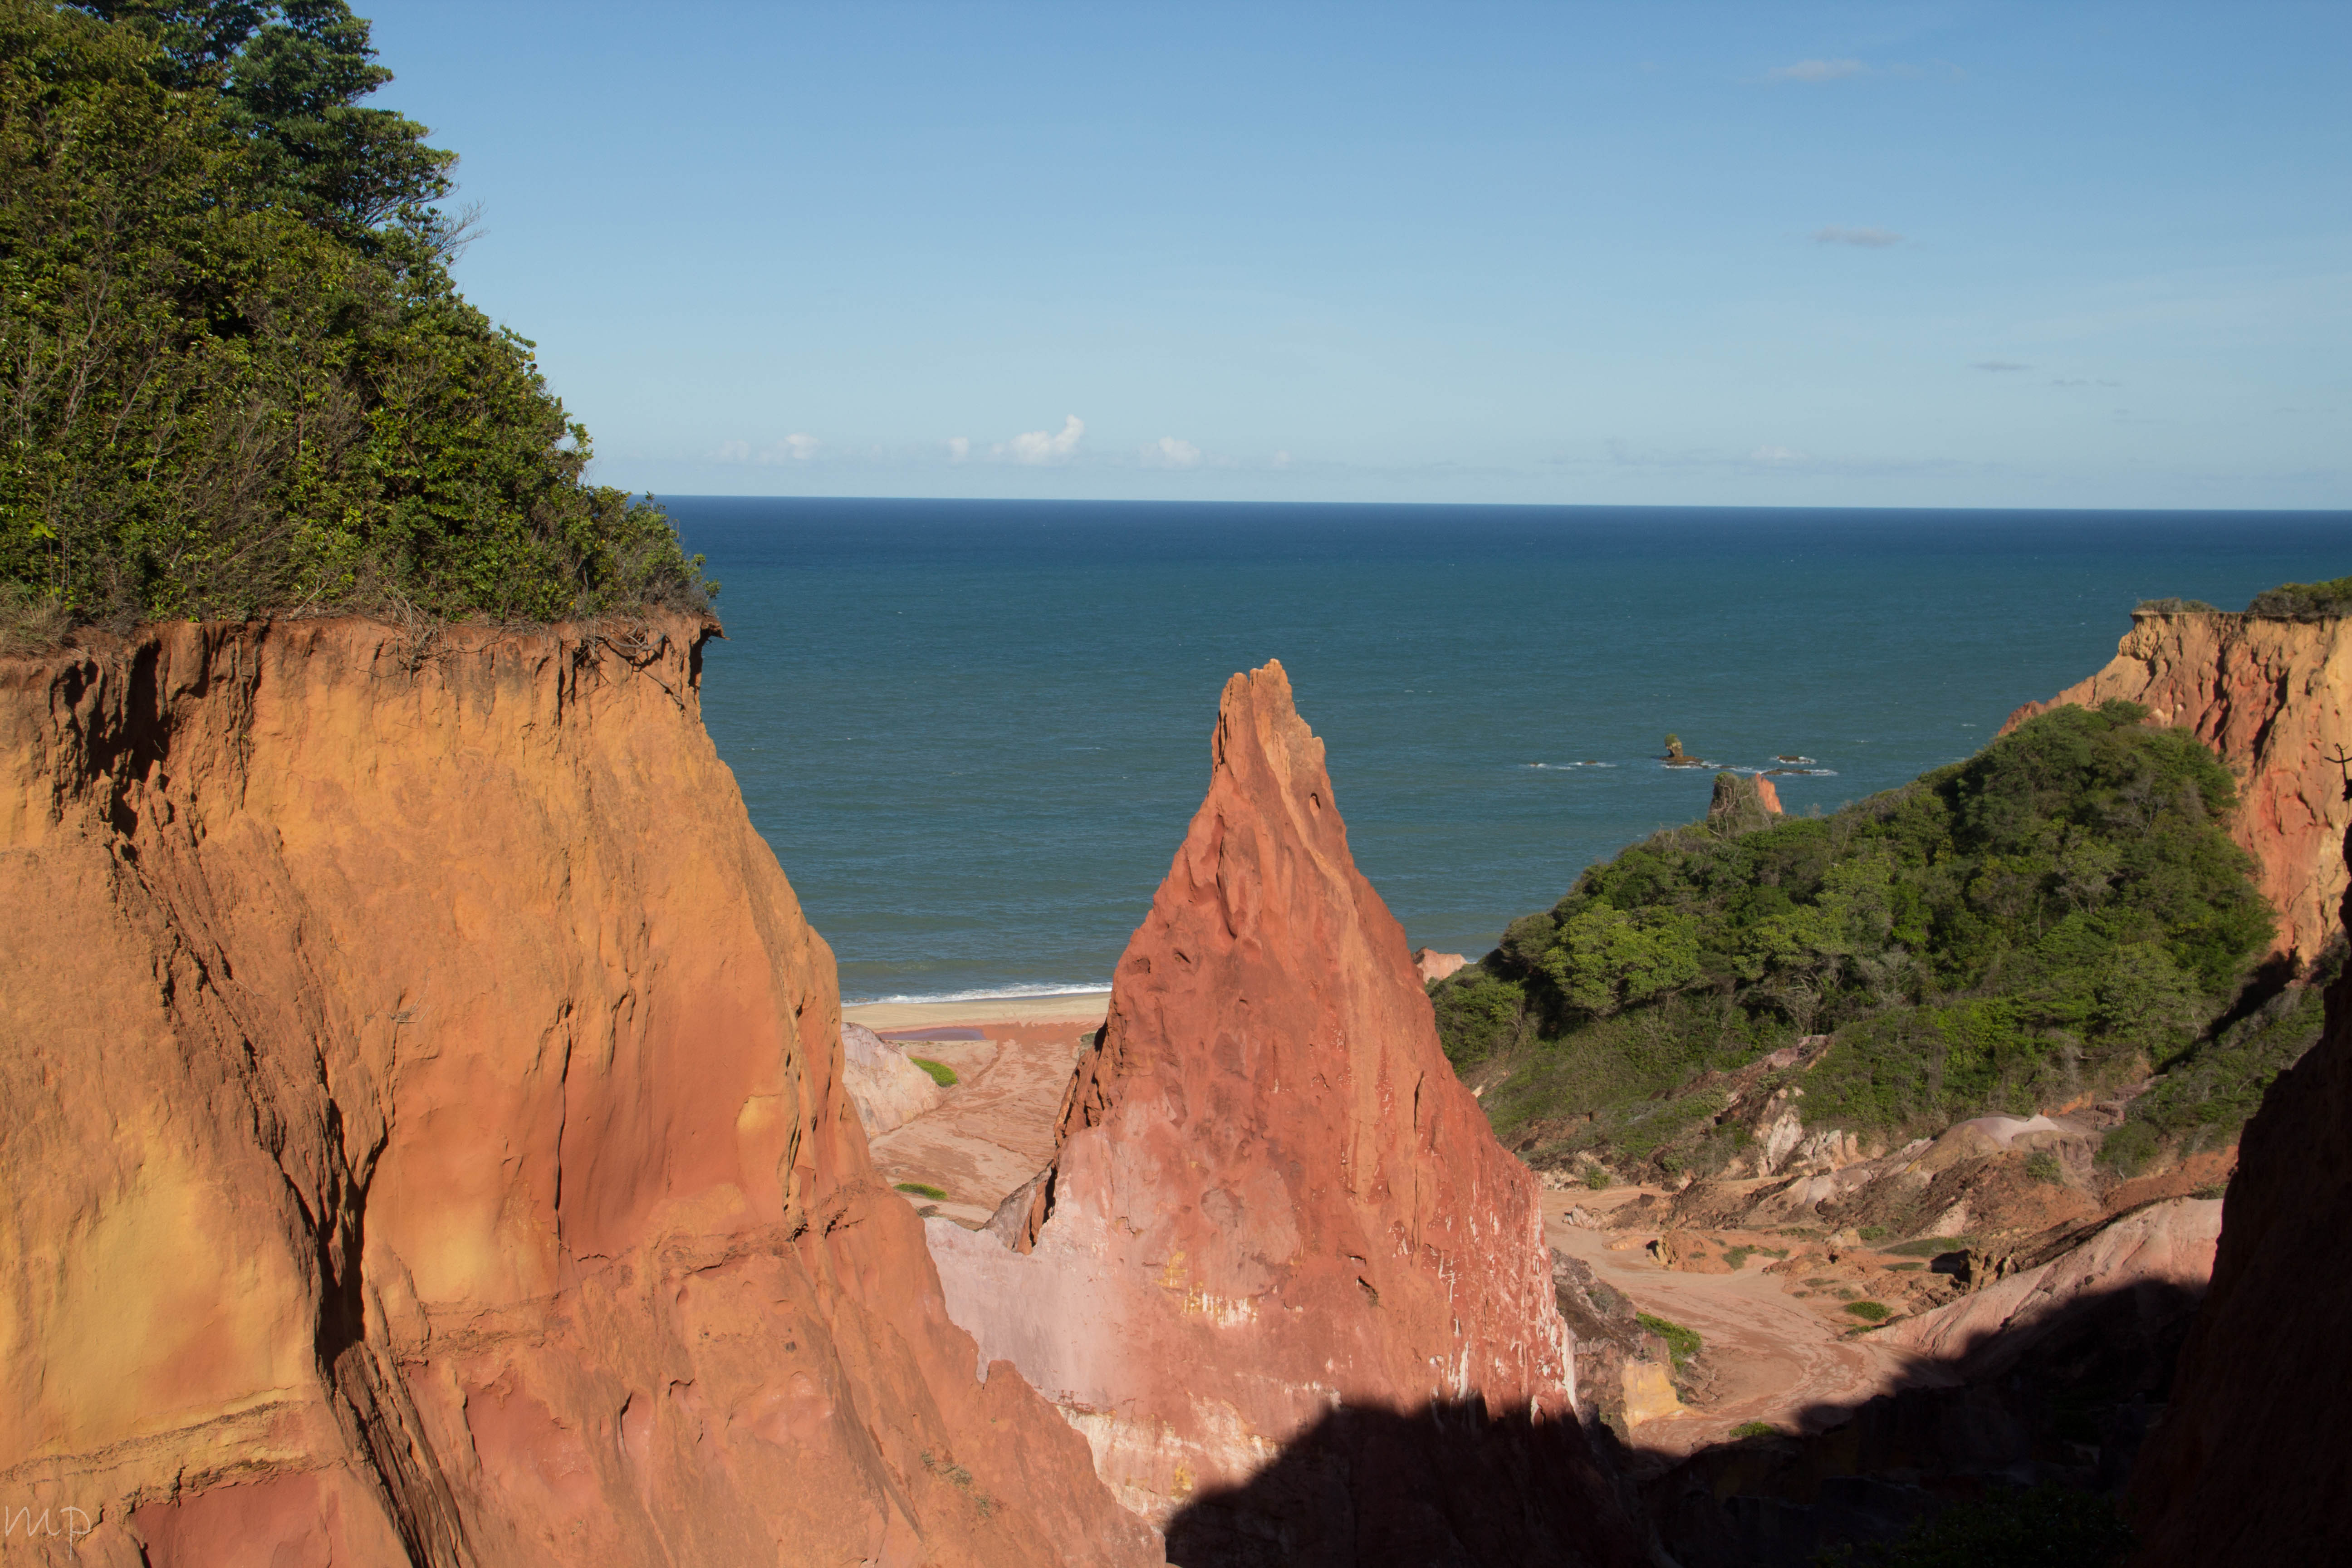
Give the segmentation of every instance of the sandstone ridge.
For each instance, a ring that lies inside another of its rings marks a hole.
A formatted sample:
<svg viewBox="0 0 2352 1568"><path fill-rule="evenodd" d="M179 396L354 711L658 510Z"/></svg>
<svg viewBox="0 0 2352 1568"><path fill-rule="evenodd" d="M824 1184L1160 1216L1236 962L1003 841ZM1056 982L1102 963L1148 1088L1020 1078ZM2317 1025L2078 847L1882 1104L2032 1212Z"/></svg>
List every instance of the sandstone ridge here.
<svg viewBox="0 0 2352 1568"><path fill-rule="evenodd" d="M220 1564L1052 1563L1159 1562L1155 1545L1094 1479L1084 1443L1013 1375L975 1381L972 1342L949 1322L915 1216L874 1179L843 1074L835 971L700 725L701 623L677 616L632 628L452 629L426 640L360 620L158 627L112 647L0 661L0 896L16 914L0 981L0 1492L11 1505L74 1510L89 1534L10 1544L11 1559L199 1568Z"/></svg>
<svg viewBox="0 0 2352 1568"><path fill-rule="evenodd" d="M2343 1329L2352 1318L2352 1279L2338 1259L2352 1216L2352 974L2334 980L2326 993L2326 1022L2319 1042L2269 1086L2260 1110L2241 1135L2240 1163L2224 1197L2221 1237L2209 1290L2180 1356L2169 1403L2133 1478L2134 1524L2142 1544L2138 1568L2278 1564L2340 1560L2352 1521L2339 1402L2326 1393L2352 1384L2352 1354ZM2352 924L2352 899L2338 917Z"/></svg>
<svg viewBox="0 0 2352 1568"><path fill-rule="evenodd" d="M2280 916L2275 950L2306 965L2336 931L2336 904L2347 887L2342 841L2352 818L2341 769L2330 757L2352 741L2352 621L2289 622L2214 612L2142 613L2105 668L2044 702L2029 702L2011 715L2003 732L2058 705L2096 706L2118 699L2145 706L2152 722L2189 729L2230 767L2239 781L2241 803L2231 835L2259 862L2258 887Z"/></svg>
<svg viewBox="0 0 2352 1568"><path fill-rule="evenodd" d="M1209 792L1116 973L1107 1024L1069 1084L1054 1163L979 1235L934 1218L929 1231L955 1320L974 1331L984 1355L1009 1359L1089 1437L1100 1473L1135 1510L1168 1526L1170 1560L1181 1563L1347 1563L1391 1561L1632 1562L1632 1537L1586 1447L1572 1404L1572 1342L1559 1314L1534 1178L1500 1147L1441 1052L1430 1006L1401 928L1353 864L1318 742L1296 712L1286 672L1272 663L1226 684L1214 732Z"/></svg>

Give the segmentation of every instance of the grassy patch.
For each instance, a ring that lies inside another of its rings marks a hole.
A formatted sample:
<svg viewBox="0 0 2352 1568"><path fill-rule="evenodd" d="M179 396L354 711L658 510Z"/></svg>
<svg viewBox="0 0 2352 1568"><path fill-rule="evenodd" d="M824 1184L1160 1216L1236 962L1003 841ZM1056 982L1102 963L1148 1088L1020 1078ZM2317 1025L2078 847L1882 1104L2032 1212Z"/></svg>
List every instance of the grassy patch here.
<svg viewBox="0 0 2352 1568"><path fill-rule="evenodd" d="M951 1068L936 1060L910 1056L908 1059L926 1073L940 1087L953 1087L960 1081L957 1074Z"/></svg>
<svg viewBox="0 0 2352 1568"><path fill-rule="evenodd" d="M1963 1237L1932 1237L1914 1239L1881 1249L1888 1255L1915 1258L1932 1258L1948 1252L1965 1249L1969 1238Z"/></svg>
<svg viewBox="0 0 2352 1568"><path fill-rule="evenodd" d="M1843 1545L1828 1549L1815 1560L1826 1568L1974 1568L1996 1563L2007 1568L2121 1568L2134 1546L2132 1535L2118 1517L2113 1500L2102 1495L2051 1485L2026 1490L1997 1488L1978 1500L1957 1503L1893 1542Z"/></svg>
<svg viewBox="0 0 2352 1568"><path fill-rule="evenodd" d="M1843 1310L1870 1323L1883 1322L1892 1315L1891 1309L1874 1300L1863 1300L1846 1302Z"/></svg>
<svg viewBox="0 0 2352 1568"><path fill-rule="evenodd" d="M1759 1250L1752 1246L1739 1246L1727 1248L1722 1256L1726 1264L1735 1272L1742 1268L1748 1258Z"/></svg>
<svg viewBox="0 0 2352 1568"><path fill-rule="evenodd" d="M1736 1440L1779 1436L1779 1429L1770 1423L1761 1420L1751 1420L1742 1423L1731 1430L1730 1436Z"/></svg>
<svg viewBox="0 0 2352 1568"><path fill-rule="evenodd" d="M1666 1342L1673 1365L1678 1369L1703 1349L1703 1339L1696 1331L1648 1313L1640 1313L1637 1320L1643 1329L1657 1335Z"/></svg>
<svg viewBox="0 0 2352 1568"><path fill-rule="evenodd" d="M1596 1163L1586 1170L1583 1180L1589 1189L1597 1192L1606 1190L1611 1184L1612 1179L1609 1171Z"/></svg>
<svg viewBox="0 0 2352 1568"><path fill-rule="evenodd" d="M930 1184L916 1182L903 1182L896 1184L896 1190L901 1193L922 1197L935 1201L944 1201L950 1196L944 1189Z"/></svg>

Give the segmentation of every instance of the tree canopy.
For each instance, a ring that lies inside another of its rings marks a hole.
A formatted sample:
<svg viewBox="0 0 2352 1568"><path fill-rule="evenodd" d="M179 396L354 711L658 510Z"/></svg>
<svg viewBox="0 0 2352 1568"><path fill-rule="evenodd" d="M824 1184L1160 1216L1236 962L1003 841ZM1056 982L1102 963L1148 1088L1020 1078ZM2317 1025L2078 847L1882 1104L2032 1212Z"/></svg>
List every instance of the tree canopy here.
<svg viewBox="0 0 2352 1568"><path fill-rule="evenodd" d="M528 340L492 323L457 292L448 269L457 226L436 205L449 195L454 154L427 145L424 126L360 101L391 79L344 0L173 4L0 0L0 584L18 617L37 612L62 621L238 616L330 608L535 620L656 604L700 605L707 585L659 509L584 481L590 438L547 388Z"/></svg>
<svg viewBox="0 0 2352 1568"><path fill-rule="evenodd" d="M2096 710L2063 707L2032 720L1971 759L1831 815L1743 832L1721 820L1669 831L1590 868L1557 907L1514 922L1496 952L1433 989L1447 1054L1466 1069L1496 1058L1510 1066L1484 1099L1499 1126L1576 1117L1587 1141L1607 1141L1625 1109L1816 1032L1835 1039L1808 1079L1807 1121L1892 1130L1934 1126L1989 1110L2022 1110L2194 1057L2272 931L2273 917L2251 883L2251 860L2224 832L2236 795L2230 773L2187 731L2146 727L2144 710L2116 701ZM1648 1106L1638 1113L1651 1139L1673 1132Z"/></svg>

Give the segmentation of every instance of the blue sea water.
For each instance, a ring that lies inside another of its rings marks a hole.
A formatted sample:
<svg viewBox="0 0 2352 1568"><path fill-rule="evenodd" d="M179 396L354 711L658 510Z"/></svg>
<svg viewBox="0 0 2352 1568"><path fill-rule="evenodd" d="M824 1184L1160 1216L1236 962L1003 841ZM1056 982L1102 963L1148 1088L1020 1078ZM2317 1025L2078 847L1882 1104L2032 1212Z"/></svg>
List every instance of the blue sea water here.
<svg viewBox="0 0 2352 1568"><path fill-rule="evenodd" d="M1978 750L2019 702L2048 696L2105 664L2140 598L2179 595L2235 609L2263 587L2352 573L2352 513L2131 513L1244 505L667 498L690 547L708 555L728 637L707 651L704 714L752 815L839 960L845 998L925 997L1104 986L1205 789L1217 693L1231 672L1281 658L1327 755L1355 856L1417 944L1476 955L1513 917L1556 901L1585 866L1655 830L1704 814L1713 770L1667 771L1655 762L1669 731L1694 754L1732 767L1770 767L1778 752L1811 757L1820 771L1775 780L1789 810L1832 809Z"/></svg>

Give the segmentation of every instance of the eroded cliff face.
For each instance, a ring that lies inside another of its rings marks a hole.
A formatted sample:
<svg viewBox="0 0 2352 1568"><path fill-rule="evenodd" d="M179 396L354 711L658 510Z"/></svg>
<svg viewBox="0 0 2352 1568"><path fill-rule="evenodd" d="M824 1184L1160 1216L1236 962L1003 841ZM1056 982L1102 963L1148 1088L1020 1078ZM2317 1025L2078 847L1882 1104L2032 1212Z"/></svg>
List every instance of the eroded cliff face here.
<svg viewBox="0 0 2352 1568"><path fill-rule="evenodd" d="M2258 886L2281 916L2274 950L2308 964L2336 931L2336 906L2347 886L2342 839L2352 820L2340 768L2329 758L2352 740L2352 621L2299 623L2250 619L2231 613L2137 614L2114 660L2101 671L2044 702L2028 703L2012 713L2002 732L2053 707L2068 704L2095 707L2117 698L2146 706L2154 722L2189 729L2226 763L2239 780L2241 805L2231 836L2260 862Z"/></svg>
<svg viewBox="0 0 2352 1568"><path fill-rule="evenodd" d="M2352 1451L2344 1436L2341 1392L2352 1384L2352 1272L2340 1264L2344 1237L2352 1227L2352 974L2328 986L2325 1033L2300 1062L2273 1080L2241 1139L2239 1164L2224 1196L2221 1237L2209 1290L2179 1362L2169 1404L2132 1478L2133 1521L2142 1544L2140 1568L2208 1568L2341 1561L2352 1531ZM2352 901L2339 917L2352 922Z"/></svg>
<svg viewBox="0 0 2352 1568"><path fill-rule="evenodd" d="M114 650L0 662L0 900L10 912L0 1010L0 1506L45 1509L55 1534L16 1556L180 1568L215 1563L1103 1563L1159 1561L1157 1549L1093 1478L1085 1444L1015 1376L976 1380L972 1342L950 1323L912 1212L874 1180L842 1073L835 973L698 721L700 625L677 619L629 632L452 633L426 646L361 621L156 629Z"/></svg>
<svg viewBox="0 0 2352 1568"><path fill-rule="evenodd" d="M1099 1471L1133 1509L1168 1525L1170 1559L1180 1563L1632 1561L1631 1539L1593 1466L1571 1406L1571 1342L1559 1315L1533 1176L1503 1151L1445 1060L1402 931L1353 865L1318 741L1296 713L1285 671L1272 664L1226 685L1214 736L1210 791L1116 973L1108 1023L1071 1083L1054 1165L1001 1211L995 1235L929 1223L953 1315L1057 1403L1091 1442Z"/></svg>

